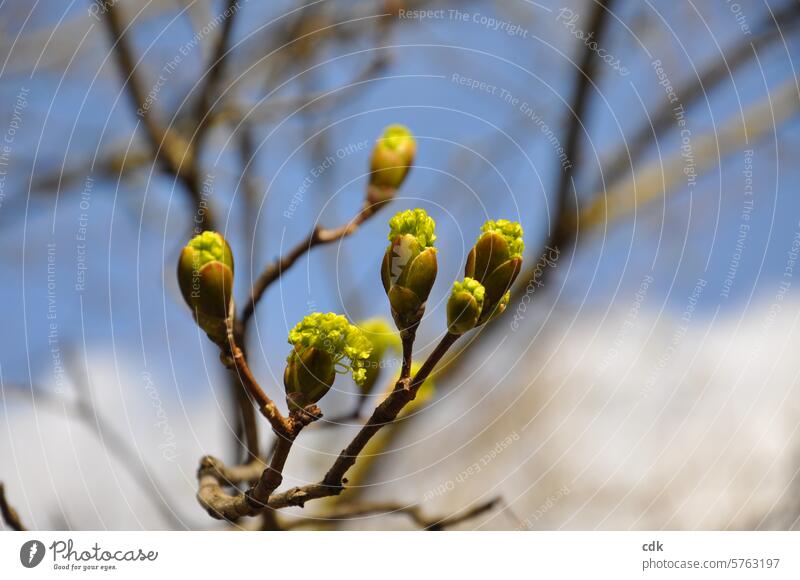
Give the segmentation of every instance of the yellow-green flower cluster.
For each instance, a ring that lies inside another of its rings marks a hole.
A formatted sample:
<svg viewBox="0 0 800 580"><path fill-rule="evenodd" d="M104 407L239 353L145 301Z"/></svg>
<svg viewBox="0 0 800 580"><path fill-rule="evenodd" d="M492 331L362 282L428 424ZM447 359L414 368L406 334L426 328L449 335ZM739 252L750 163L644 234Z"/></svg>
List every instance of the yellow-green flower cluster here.
<svg viewBox="0 0 800 580"><path fill-rule="evenodd" d="M301 353L307 349L312 348L326 352L341 372L351 372L356 383L361 384L366 378L365 364L373 348L371 342L358 327L349 323L346 317L332 313L314 313L307 316L289 332L288 342L296 348L289 356L287 363L297 353ZM342 362L347 359L347 363Z"/></svg>
<svg viewBox="0 0 800 580"><path fill-rule="evenodd" d="M485 302L479 324L483 324L491 318L500 314L505 310L509 300L508 291L520 272L524 247L522 226L518 223L502 219L488 221L483 225L481 234L468 256L465 275L480 282L485 287Z"/></svg>
<svg viewBox="0 0 800 580"><path fill-rule="evenodd" d="M198 267L214 260L225 262L229 259L229 250L224 239L219 233L211 231L205 231L192 239L187 245L190 249L194 250L194 255L198 262Z"/></svg>
<svg viewBox="0 0 800 580"><path fill-rule="evenodd" d="M434 220L423 210L419 208L400 212L389 221L390 231L388 237L390 243L384 255L381 271L382 281L391 305L393 318L399 330L403 332L415 327L422 318L427 300L434 283L438 270L437 253L433 245L436 239Z"/></svg>
<svg viewBox="0 0 800 580"><path fill-rule="evenodd" d="M521 257L524 251L523 229L519 222L511 221L504 219L498 220L489 220L485 222L481 229L482 233L492 232L501 235L507 243L509 255L510 258Z"/></svg>
<svg viewBox="0 0 800 580"><path fill-rule="evenodd" d="M423 209L417 208L400 212L391 218L389 222L390 230L388 237L390 242L394 241L398 236L410 235L414 237L421 250L433 246L436 239L435 230L435 222Z"/></svg>

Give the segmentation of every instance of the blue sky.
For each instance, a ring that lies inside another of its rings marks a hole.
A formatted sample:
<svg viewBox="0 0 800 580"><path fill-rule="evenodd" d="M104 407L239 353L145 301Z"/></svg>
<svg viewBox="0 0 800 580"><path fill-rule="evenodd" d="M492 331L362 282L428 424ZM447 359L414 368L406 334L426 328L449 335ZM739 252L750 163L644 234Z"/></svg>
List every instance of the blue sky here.
<svg viewBox="0 0 800 580"><path fill-rule="evenodd" d="M564 101L569 101L578 44L558 16L561 5L517 2L513 7L480 3L466 4L467 22L450 18L402 22L385 41L395 60L381 76L350 92L337 109L306 122L298 114L258 128L255 164L263 199L257 215L257 261L248 265L239 186L240 166L229 127L215 132L205 160L214 182L211 199L238 258L236 294L241 304L254 273L305 235L314 221L333 227L349 219L362 204L369 147L387 123L407 123L419 140L417 164L395 202L349 239L305 257L270 290L258 310L254 366L278 397L288 329L311 309L345 312L355 318L389 313L378 275L389 216L402 209L424 206L438 222L440 270L418 346L425 350L444 328L443 299L484 219L505 217L523 222L531 252L544 236L548 205L560 167L552 145L525 112L533 111L558 133L565 120ZM0 132L10 125L18 93L27 90L20 128L14 136L0 214L3 242L0 257L5 327L1 360L3 378L54 385L55 349L123 359L154 376L169 390L188 395L206 395L221 376L215 353L196 329L175 288L174 262L188 231L190 208L181 187L164 175L143 170L120 182L97 172L64 185L60 192L29 191L30 176L57 175L60 167L85 163L111 149L125 151L137 122L110 60L101 68L107 45L103 29L86 15L86 4L71 3L36 72L30 70L40 51L21 52L9 44L17 33L44 35L61 19L59 3L42 3L25 22L22 10L2 7L5 63L0 80ZM567 317L626 303L644 275L655 273L645 307L679 316L700 277L709 283L698 305L698 316L739 316L751 300L773 301L800 218L796 193L799 120L795 116L753 147L754 210L729 298L719 296L740 232L745 153L733 153L700 177L691 194L685 186L670 190L668 200L637 209L635 219L616 223L608 232L587 233L576 255L562 261L551 284ZM593 95L575 181L582 199L592 197L599 158L603 159L645 120L643 108L659 107L665 98L650 64L660 58L676 86L743 38L732 13L724 8L701 7L704 23L688 4L657 2L644 6L627 2L619 10L606 47L632 71L627 77L604 67ZM694 136L713 130L790 77L799 39L795 34L759 53L759 62L744 66L686 113ZM134 36L151 84L193 35L189 17L155 9L146 12ZM324 63L278 89L276 97L333 89L350 80L375 53L370 37L322 51ZM170 76L154 103L166 121L187 96L201 67L202 48L196 48ZM262 8L247 3L236 36L245 40L231 59L234 69L247 68L276 26L260 28ZM291 218L284 213L306 177L330 154L336 162L312 180ZM56 318L48 318L48 244L54 244ZM479 16L517 24L531 34L525 38L491 30ZM677 152L681 135L673 131L658 138L661 157ZM740 2L754 29L764 11L762 2ZM468 89L453 78L472 78L499 90ZM246 100L264 89L258 81L238 89ZM73 55L58 44L72 45L88 30L83 46ZM86 289L76 290L80 262L86 264ZM86 261L80 259L82 227L86 227ZM512 105L498 94L502 88L519 101ZM658 160L659 150L653 148L645 159Z"/></svg>

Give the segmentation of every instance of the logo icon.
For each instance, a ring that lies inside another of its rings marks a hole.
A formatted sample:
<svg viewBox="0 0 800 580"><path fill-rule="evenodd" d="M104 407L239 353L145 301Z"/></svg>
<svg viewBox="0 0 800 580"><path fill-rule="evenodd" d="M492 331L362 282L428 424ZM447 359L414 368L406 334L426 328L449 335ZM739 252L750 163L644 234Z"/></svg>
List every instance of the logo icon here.
<svg viewBox="0 0 800 580"><path fill-rule="evenodd" d="M23 566L27 568L33 568L40 564L45 555L45 546L41 541L35 540L29 540L23 544L20 550L20 560Z"/></svg>

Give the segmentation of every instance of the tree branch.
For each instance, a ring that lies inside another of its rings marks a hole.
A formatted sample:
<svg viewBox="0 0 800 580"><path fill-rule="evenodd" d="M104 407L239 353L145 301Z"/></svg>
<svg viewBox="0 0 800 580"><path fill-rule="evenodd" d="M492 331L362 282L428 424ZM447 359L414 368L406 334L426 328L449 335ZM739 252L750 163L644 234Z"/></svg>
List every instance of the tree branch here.
<svg viewBox="0 0 800 580"><path fill-rule="evenodd" d="M237 344L231 327L228 334L230 352L223 355L226 359L226 366L234 368L242 385L254 400L263 416L267 419L275 432L280 436L289 437L292 433L293 428L290 418L284 417L276 405L261 387L251 370L244 354Z"/></svg>
<svg viewBox="0 0 800 580"><path fill-rule="evenodd" d="M384 426L394 421L401 410L414 399L421 385L429 378L437 364L460 336L448 333L443 338L413 378L398 381L393 391L375 410L370 418L351 442L341 453L325 475L322 482L293 488L279 494L263 495L274 480L269 469L264 471L258 484L243 494L230 495L223 490L219 474L225 472L220 461L210 457L203 458L198 472L199 487L198 500L213 517L234 520L244 516L253 516L266 508L279 509L291 506L303 506L308 500L337 495L343 491L346 481L344 477L370 439ZM286 454L291 445L279 442L273 460L278 456L276 469L283 469L284 451L278 454L278 449L284 446ZM317 409L306 408L306 413L314 420L321 415ZM293 440L296 432L286 438Z"/></svg>
<svg viewBox="0 0 800 580"><path fill-rule="evenodd" d="M688 81L675 92L684 108L688 108L702 97L707 95L721 82L732 77L733 70L751 61L758 50L781 38L788 29L792 29L800 24L800 4L793 2L777 12L763 23L764 30L750 42L742 42L732 49L724 51L722 58L714 62ZM666 101L662 107L644 123L627 143L611 157L612 161L601 173L602 178L594 189L598 191L603 189L602 183L616 184L628 170L632 171L636 164L649 150L649 145L656 139L658 134L670 128L675 123L674 110L674 103Z"/></svg>
<svg viewBox="0 0 800 580"><path fill-rule="evenodd" d="M270 285L275 281L300 258L316 246L335 242L353 234L358 228L363 223L377 212L384 203L378 204L365 204L358 214L348 223L335 229L326 229L319 226L315 227L304 240L299 243L282 257L268 266L260 275L253 285L250 298L243 308L242 315L237 321L237 333L242 339L245 335L248 324L254 313L256 306Z"/></svg>
<svg viewBox="0 0 800 580"><path fill-rule="evenodd" d="M112 42L112 46L118 65L126 79L124 84L127 88L137 115L141 118L156 158L164 162L169 170L183 182L197 206L202 202L202 194L200 184L195 171L195 158L191 145L175 132L161 125L151 113L148 101L148 92L136 70L137 61L128 38L125 34L129 27L124 26L118 3L107 1L104 20ZM198 217L204 229L213 229L213 219L208 207L203 215Z"/></svg>
<svg viewBox="0 0 800 580"><path fill-rule="evenodd" d="M224 72L227 57L230 52L230 42L235 16L239 10L239 0L227 0L226 7L223 13L224 19L222 30L216 41L210 66L205 76L205 82L200 89L200 94L194 116L197 124L193 139L199 149L210 125L210 117L214 104L214 98L215 90Z"/></svg>
<svg viewBox="0 0 800 580"><path fill-rule="evenodd" d="M430 531L442 531L479 516L493 509L500 501L501 497L496 497L488 501L482 502L471 508L460 513L449 516L426 517L419 505L408 505L390 502L372 503L364 502L338 507L326 514L309 518L300 519L284 524L284 528L289 530L307 527L312 527L326 521L339 521L348 520L375 515L403 515L408 517L423 530Z"/></svg>

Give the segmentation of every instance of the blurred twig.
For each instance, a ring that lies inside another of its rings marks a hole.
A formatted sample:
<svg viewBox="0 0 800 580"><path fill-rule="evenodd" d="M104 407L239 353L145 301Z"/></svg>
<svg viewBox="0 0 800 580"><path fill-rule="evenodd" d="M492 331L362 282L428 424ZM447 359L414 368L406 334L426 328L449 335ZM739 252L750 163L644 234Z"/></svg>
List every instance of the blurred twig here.
<svg viewBox="0 0 800 580"><path fill-rule="evenodd" d="M326 229L319 225L313 228L306 238L299 243L283 256L268 266L259 276L253 285L250 297L243 309L241 317L237 322L240 334L243 336L257 304L270 285L280 277L283 272L289 268L300 258L316 246L335 242L353 234L361 224L374 215L384 203L376 204L366 203L355 217L346 224L334 229Z"/></svg>
<svg viewBox="0 0 800 580"><path fill-rule="evenodd" d="M368 503L352 503L338 507L325 514L311 518L298 519L282 525L286 529L293 529L316 526L327 521L338 521L354 519L374 515L403 515L408 517L420 528L427 531L442 531L475 518L493 509L500 501L499 497L480 503L460 513L449 516L426 517L419 505L406 505L394 502Z"/></svg>
<svg viewBox="0 0 800 580"><path fill-rule="evenodd" d="M763 31L750 42L742 42L722 54L721 58L706 66L702 71L676 90L682 105L687 108L709 93L721 82L732 77L733 70L754 60L757 51L775 41L782 39L785 32L795 29L800 23L800 3L791 2L786 6L765 21L762 26ZM674 124L674 104L668 101L659 108L623 146L611 156L611 162L604 167L594 191L603 190L603 183L615 184L649 151L649 147L656 138Z"/></svg>
<svg viewBox="0 0 800 580"><path fill-rule="evenodd" d="M226 60L232 49L231 44L232 32L236 16L240 9L238 0L227 0L225 10L223 14L224 19L222 30L218 36L214 47L212 59L204 78L204 83L200 84L197 106L194 115L197 124L193 138L197 148L200 148L209 125L209 118L214 105L214 96L219 82L225 71Z"/></svg>
<svg viewBox="0 0 800 580"><path fill-rule="evenodd" d="M179 516L174 509L175 504L159 480L151 466L145 461L138 449L112 427L113 423L106 418L94 405L88 380L84 373L77 373L77 366L74 362L70 363L72 378L76 387L76 398L71 402L49 392L33 386L25 387L11 383L2 383L2 391L4 395L10 394L29 401L36 408L43 407L61 415L71 417L80 421L94 434L100 444L121 463L164 519L174 529L186 529L185 518ZM139 463L134 463L133 459L138 457Z"/></svg>
<svg viewBox="0 0 800 580"><path fill-rule="evenodd" d="M131 27L124 25L118 2L106 2L104 20L110 36L114 55L125 79L125 85L131 98L134 109L142 121L156 158L164 162L170 171L182 182L198 207L202 202L202 190L196 174L194 153L189 143L174 131L161 125L152 113L148 99L148 92L136 68L138 63L126 33ZM198 214L197 218L204 228L213 229L212 211L208 208L202 215Z"/></svg>
<svg viewBox="0 0 800 580"><path fill-rule="evenodd" d="M698 174L715 166L725 157L772 134L780 124L800 112L800 98L795 78L790 78L777 88L770 91L767 98L745 109L743 115L735 114L728 121L706 133L692 138L692 152L696 170ZM674 189L687 178L683 170L686 164L684 156L679 151L665 159L659 159L637 171L635 177L610 187L585 209L580 214L578 221L579 227L592 229L633 213L637 209Z"/></svg>
<svg viewBox="0 0 800 580"><path fill-rule="evenodd" d="M0 513L5 524L13 530L20 531L26 531L26 528L22 522L17 512L9 503L6 496L4 484L0 481Z"/></svg>

